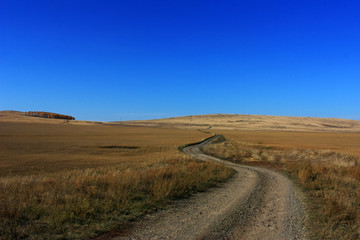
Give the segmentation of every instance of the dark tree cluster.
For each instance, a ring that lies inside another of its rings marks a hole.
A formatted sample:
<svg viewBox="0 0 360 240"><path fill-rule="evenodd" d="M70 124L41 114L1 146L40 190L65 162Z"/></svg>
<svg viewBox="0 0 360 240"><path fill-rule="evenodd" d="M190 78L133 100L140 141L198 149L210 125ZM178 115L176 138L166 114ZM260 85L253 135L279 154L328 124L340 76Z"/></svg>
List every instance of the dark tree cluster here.
<svg viewBox="0 0 360 240"><path fill-rule="evenodd" d="M60 114L48 112L35 111L31 111L24 113L29 116L38 117L46 118L61 119L74 120L76 119L72 116Z"/></svg>

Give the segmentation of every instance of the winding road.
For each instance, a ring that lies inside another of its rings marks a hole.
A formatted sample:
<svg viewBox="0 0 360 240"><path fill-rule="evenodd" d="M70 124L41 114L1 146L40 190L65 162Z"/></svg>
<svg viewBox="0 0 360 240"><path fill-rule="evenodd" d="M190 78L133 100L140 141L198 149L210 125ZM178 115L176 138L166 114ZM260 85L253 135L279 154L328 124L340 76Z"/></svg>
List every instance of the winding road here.
<svg viewBox="0 0 360 240"><path fill-rule="evenodd" d="M222 163L236 170L236 174L225 183L206 192L196 194L188 199L176 201L171 208L146 216L144 220L137 222L131 231L122 236L118 236L114 239L242 239L272 239L276 240L283 239L309 239L306 230L306 216L301 194L296 190L291 181L281 174L263 168L240 165L206 155L200 149L210 143L218 137L214 136L200 143L191 145L183 149L184 152L193 157L206 161L214 161Z"/></svg>

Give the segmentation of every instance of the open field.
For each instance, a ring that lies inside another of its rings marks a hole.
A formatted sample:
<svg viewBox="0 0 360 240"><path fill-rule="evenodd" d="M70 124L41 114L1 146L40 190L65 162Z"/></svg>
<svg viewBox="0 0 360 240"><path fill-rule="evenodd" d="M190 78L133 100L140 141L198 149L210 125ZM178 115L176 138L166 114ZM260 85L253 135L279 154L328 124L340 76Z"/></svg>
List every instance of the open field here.
<svg viewBox="0 0 360 240"><path fill-rule="evenodd" d="M316 132L355 132L360 133L360 121L350 120L346 119L326 118L300 117L265 116L263 115L249 115L227 114L212 114L208 115L200 115L162 119L142 121L115 122L112 124L122 124L138 126L147 126L189 129L218 130L234 130L257 131L293 131L297 132L301 131Z"/></svg>
<svg viewBox="0 0 360 240"><path fill-rule="evenodd" d="M269 167L286 172L292 176L304 189L309 201L313 239L357 239L360 235L360 161L360 140L359 121L333 119L272 117L268 116L226 115L208 115L148 121L114 122L70 121L29 117L20 112L2 111L0 115L0 209L1 226L0 235L5 239L32 238L83 238L122 228L132 219L165 206L174 199L205 189L230 177L234 173L231 169L209 162L198 162L178 152L178 146L206 138L211 133L223 134L228 140L213 144L204 149L207 153L232 161L253 165Z"/></svg>
<svg viewBox="0 0 360 240"><path fill-rule="evenodd" d="M203 150L207 153L228 160L249 165L266 167L288 173L303 187L308 198L308 207L310 215L310 225L313 239L359 239L360 235L360 150L360 133L312 133L260 132L222 131L227 140L216 142Z"/></svg>
<svg viewBox="0 0 360 240"><path fill-rule="evenodd" d="M174 130L138 127L112 126L101 123L71 121L69 125L64 120L35 118L15 113L15 121L11 120L11 113L7 112L0 122L0 239L15 239L26 238L41 239L86 238L116 229L122 229L127 222L142 215L164 207L173 200L207 188L230 177L233 173L231 169L212 163L192 160L178 151L178 146L197 141L209 136L199 131L174 129Z"/></svg>
<svg viewBox="0 0 360 240"><path fill-rule="evenodd" d="M267 131L260 131L262 132L254 131L212 131L216 133L221 134L236 142L246 144L256 144L268 146L268 147L291 150L298 149L321 150L337 152L340 152L360 157L360 133L350 133L328 132L289 132Z"/></svg>
<svg viewBox="0 0 360 240"><path fill-rule="evenodd" d="M137 163L146 162L152 159L158 159L165 155L169 155L176 156L178 146L184 144L200 140L208 136L198 131L184 130L173 129L173 130L138 127L132 127L97 125L46 124L42 123L38 124L34 123L8 123L2 122L0 125L0 156L1 160L0 167L0 176L34 174L32 173L56 172L64 170L105 166L115 166L130 163Z"/></svg>

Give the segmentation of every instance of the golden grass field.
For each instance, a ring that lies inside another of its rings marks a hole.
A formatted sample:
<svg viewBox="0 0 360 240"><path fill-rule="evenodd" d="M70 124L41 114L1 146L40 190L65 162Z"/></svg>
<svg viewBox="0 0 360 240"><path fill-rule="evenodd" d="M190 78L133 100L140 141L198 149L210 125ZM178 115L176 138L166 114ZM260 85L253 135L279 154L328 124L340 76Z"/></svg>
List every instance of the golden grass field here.
<svg viewBox="0 0 360 240"><path fill-rule="evenodd" d="M154 209L163 207L172 199L204 189L228 178L233 173L230 169L211 163L204 163L195 161L178 152L178 146L208 138L210 132L224 135L228 141L211 145L205 152L233 161L269 167L287 172L303 187L308 198L313 234L313 239L357 239L360 235L360 122L351 120L311 118L297 118L239 115L205 115L147 121L115 122L69 121L29 117L20 112L2 111L0 115L0 182L1 224L0 235L4 238L81 238L98 235L113 229L121 229L124 223Z"/></svg>
<svg viewBox="0 0 360 240"><path fill-rule="evenodd" d="M350 120L346 119L326 118L302 117L291 117L275 116L253 115L225 114L211 114L209 115L201 115L171 118L142 121L116 122L113 124L124 124L138 126L169 127L168 128L216 130L214 131L223 130L268 131L283 131L302 132L306 131L311 132L355 132L360 133L360 121Z"/></svg>
<svg viewBox="0 0 360 240"><path fill-rule="evenodd" d="M232 170L220 165L192 160L177 150L180 145L199 141L209 136L197 130L163 129L109 125L104 123L73 121L69 123L63 120L30 117L18 112L2 112L0 120L0 239L66 239L94 237L107 232L124 228L126 223L144 214L166 206L173 200L207 188L225 180L233 174Z"/></svg>
<svg viewBox="0 0 360 240"><path fill-rule="evenodd" d="M176 155L178 146L191 142L198 141L208 136L198 131L173 129L175 130L140 127L108 126L102 124L90 125L68 124L61 122L58 124L36 123L20 123L2 122L0 125L0 150L1 166L0 176L17 175L24 175L36 173L54 172L72 169L78 169L103 166L109 166L146 162L150 159L158 159L165 155Z"/></svg>
<svg viewBox="0 0 360 240"><path fill-rule="evenodd" d="M244 164L266 167L287 173L302 187L307 196L310 221L311 239L360 239L360 133L338 133L322 132L318 133L304 132L255 132L233 131L217 131L224 135L226 140L211 145L203 150L208 154Z"/></svg>
<svg viewBox="0 0 360 240"><path fill-rule="evenodd" d="M214 131L214 132L225 135L228 138L240 143L249 144L257 144L264 145L275 148L286 149L302 149L323 150L327 150L336 152L340 152L360 157L360 133L354 133L346 132L348 133L332 132L290 132L268 131Z"/></svg>

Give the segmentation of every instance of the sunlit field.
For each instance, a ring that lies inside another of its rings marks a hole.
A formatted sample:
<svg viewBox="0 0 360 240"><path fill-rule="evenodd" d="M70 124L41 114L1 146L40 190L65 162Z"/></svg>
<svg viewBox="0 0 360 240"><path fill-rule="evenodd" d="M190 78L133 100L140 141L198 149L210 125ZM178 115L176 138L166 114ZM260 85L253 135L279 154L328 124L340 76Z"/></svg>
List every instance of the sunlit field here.
<svg viewBox="0 0 360 240"><path fill-rule="evenodd" d="M200 140L208 136L204 133L194 130L176 130L136 127L110 126L101 124L85 125L75 125L63 123L58 124L14 123L1 123L0 124L0 152L1 166L0 176L19 175L24 175L40 173L59 172L58 171L107 166L115 167L130 163L141 163L155 160L163 157L178 156L177 146Z"/></svg>
<svg viewBox="0 0 360 240"><path fill-rule="evenodd" d="M208 138L212 133L223 134L226 138L203 149L206 153L239 163L271 168L289 175L303 188L308 200L311 234L314 239L356 239L360 237L360 133L325 132L246 131L203 128L198 131L199 126L183 123L186 129L181 129L177 124L153 127L135 126L131 124L73 121L27 117L18 113L13 116L9 114L0 119L0 181L1 221L0 236L4 239L35 238L86 238L124 229L130 221L137 219L143 215L165 207L174 200L208 188L228 179L234 173L231 169L213 163L196 161L179 152L179 146Z"/></svg>
<svg viewBox="0 0 360 240"><path fill-rule="evenodd" d="M204 151L209 154L243 164L265 167L284 172L293 178L303 188L308 200L310 222L309 223L312 239L359 239L360 235L360 133L333 133L285 132L269 132L221 131L225 139L209 146Z"/></svg>
<svg viewBox="0 0 360 240"><path fill-rule="evenodd" d="M322 132L290 132L268 131L252 131L254 132L246 131L213 131L215 132L222 133L230 139L239 143L264 145L276 148L289 149L301 149L326 150L344 153L360 157L360 133Z"/></svg>
<svg viewBox="0 0 360 240"><path fill-rule="evenodd" d="M75 122L67 123L63 121L45 123L43 118L39 122L23 123L0 122L0 239L41 238L66 239L94 237L107 232L124 228L126 224L142 215L167 206L171 201L205 189L229 178L234 173L231 169L212 163L192 160L178 151L179 145L199 141L209 136L197 130L174 130L139 127L110 126L99 123L79 124Z"/></svg>

